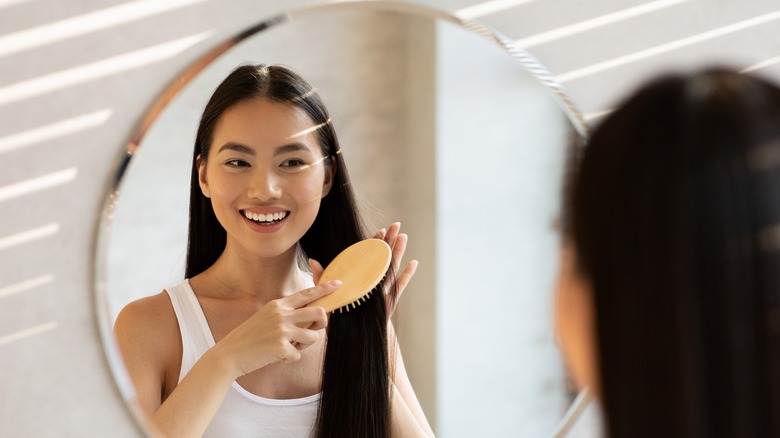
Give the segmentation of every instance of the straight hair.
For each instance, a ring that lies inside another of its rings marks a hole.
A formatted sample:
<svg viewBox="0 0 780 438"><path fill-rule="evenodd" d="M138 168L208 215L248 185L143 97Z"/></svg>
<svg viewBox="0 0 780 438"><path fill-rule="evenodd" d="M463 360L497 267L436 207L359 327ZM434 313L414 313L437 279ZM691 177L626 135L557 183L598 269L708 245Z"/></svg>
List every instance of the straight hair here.
<svg viewBox="0 0 780 438"><path fill-rule="evenodd" d="M566 232L575 249L578 271L590 285L594 301L601 396L609 437L780 437L780 194L780 88L763 80L720 68L695 73L666 75L642 87L596 128L573 174L567 200Z"/></svg>
<svg viewBox="0 0 780 438"><path fill-rule="evenodd" d="M198 180L197 157L207 161L216 126L225 111L240 102L261 98L298 107L306 112L317 129L318 140L327 164L336 166L332 188L322 200L318 214L310 228L299 241L299 265L308 270L307 258L312 258L326 266L345 248L369 236L358 209L336 135L326 108L316 91L299 75L282 66L260 64L239 66L218 86L204 109L196 136L190 190L190 215L187 260L185 274L189 279L213 265L225 249L226 231L217 220L209 199L202 194ZM320 401L314 434L319 438L354 437L371 437L386 438L390 436L391 367L389 362L387 328L387 311L384 296L385 287L395 297L394 274L390 272L365 303L347 313L332 313L329 319Z"/></svg>

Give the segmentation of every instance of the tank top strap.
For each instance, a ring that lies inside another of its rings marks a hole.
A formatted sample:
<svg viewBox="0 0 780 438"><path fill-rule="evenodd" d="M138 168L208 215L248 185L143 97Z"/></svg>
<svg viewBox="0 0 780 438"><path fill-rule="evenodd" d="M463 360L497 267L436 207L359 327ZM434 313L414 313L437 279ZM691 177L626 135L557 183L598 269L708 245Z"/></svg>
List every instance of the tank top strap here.
<svg viewBox="0 0 780 438"><path fill-rule="evenodd" d="M183 379L201 356L215 344L213 337L200 304L187 279L174 286L165 289L169 296L178 322L182 343L182 359L179 382Z"/></svg>

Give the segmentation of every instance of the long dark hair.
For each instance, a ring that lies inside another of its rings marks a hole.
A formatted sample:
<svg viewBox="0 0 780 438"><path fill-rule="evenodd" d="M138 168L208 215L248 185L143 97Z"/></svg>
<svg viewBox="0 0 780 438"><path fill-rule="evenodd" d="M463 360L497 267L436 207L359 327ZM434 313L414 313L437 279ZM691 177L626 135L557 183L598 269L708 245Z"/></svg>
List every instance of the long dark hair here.
<svg viewBox="0 0 780 438"><path fill-rule="evenodd" d="M318 128L317 135L323 155L336 166L332 188L322 201L316 220L299 242L302 258L311 257L326 266L345 248L369 236L359 213L339 145L326 108L316 91L299 75L282 66L245 65L237 68L218 86L204 110L196 136L191 179L189 241L185 277L191 278L211 266L220 256L226 246L226 232L217 220L209 199L203 196L199 186L196 157L207 160L215 129L224 111L241 101L262 98L295 106L304 110ZM335 313L330 316L322 380L322 392L316 425L316 437L390 437L390 369L387 345L387 311L380 285L367 301L356 309L344 314ZM392 285L392 272L384 281Z"/></svg>
<svg viewBox="0 0 780 438"><path fill-rule="evenodd" d="M762 80L719 68L701 72L663 76L640 89L595 130L573 177L569 196L567 230L575 249L579 271L591 286L595 305L601 397L606 414L608 434L613 437L757 437L780 436L780 170L780 88Z"/></svg>

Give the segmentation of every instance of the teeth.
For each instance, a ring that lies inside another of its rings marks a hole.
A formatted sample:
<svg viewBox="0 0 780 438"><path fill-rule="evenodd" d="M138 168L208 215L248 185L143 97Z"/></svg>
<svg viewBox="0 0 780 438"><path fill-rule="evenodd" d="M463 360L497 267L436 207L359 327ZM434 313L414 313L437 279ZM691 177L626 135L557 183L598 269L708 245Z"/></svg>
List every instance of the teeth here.
<svg viewBox="0 0 780 438"><path fill-rule="evenodd" d="M248 219L258 222L271 222L280 220L286 217L288 213L287 212L277 213L261 214L263 213L256 213L245 211L244 214Z"/></svg>

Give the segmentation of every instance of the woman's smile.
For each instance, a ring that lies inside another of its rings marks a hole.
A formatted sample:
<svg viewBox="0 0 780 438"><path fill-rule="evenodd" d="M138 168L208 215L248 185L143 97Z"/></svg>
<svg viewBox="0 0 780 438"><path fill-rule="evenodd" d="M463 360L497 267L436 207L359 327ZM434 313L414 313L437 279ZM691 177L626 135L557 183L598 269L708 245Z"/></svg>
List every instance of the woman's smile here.
<svg viewBox="0 0 780 438"><path fill-rule="evenodd" d="M284 225L286 220L290 215L290 211L282 210L280 212L278 208L270 209L266 208L261 211L256 211L259 209L248 209L240 211L250 229L257 232L264 233L273 233L281 229Z"/></svg>

